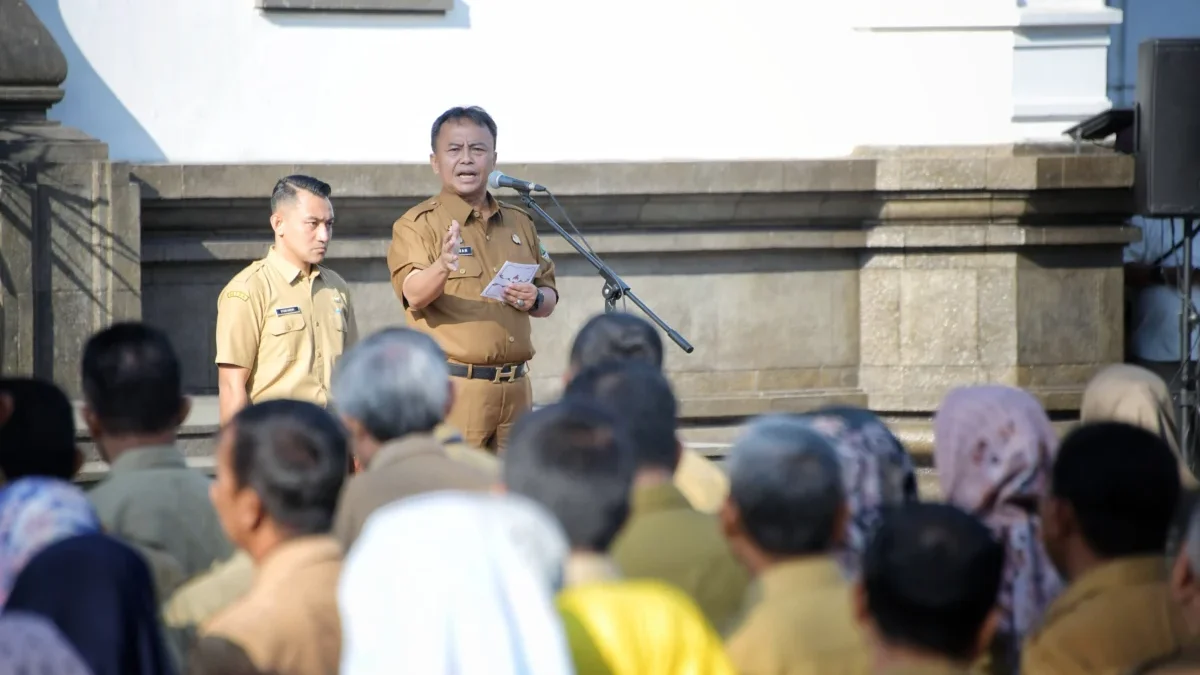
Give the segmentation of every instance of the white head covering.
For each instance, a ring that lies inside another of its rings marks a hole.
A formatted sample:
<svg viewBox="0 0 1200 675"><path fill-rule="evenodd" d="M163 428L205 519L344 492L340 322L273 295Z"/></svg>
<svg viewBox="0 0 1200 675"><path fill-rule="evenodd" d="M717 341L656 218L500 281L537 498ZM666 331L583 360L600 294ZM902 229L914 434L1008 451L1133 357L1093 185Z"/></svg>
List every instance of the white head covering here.
<svg viewBox="0 0 1200 675"><path fill-rule="evenodd" d="M562 584L564 562L570 547L559 524L544 508L520 496L438 491L402 500L378 510L369 518L347 558L338 587L343 634L341 671L342 675L378 675L402 673L429 675L566 675L575 672L553 595Z"/></svg>

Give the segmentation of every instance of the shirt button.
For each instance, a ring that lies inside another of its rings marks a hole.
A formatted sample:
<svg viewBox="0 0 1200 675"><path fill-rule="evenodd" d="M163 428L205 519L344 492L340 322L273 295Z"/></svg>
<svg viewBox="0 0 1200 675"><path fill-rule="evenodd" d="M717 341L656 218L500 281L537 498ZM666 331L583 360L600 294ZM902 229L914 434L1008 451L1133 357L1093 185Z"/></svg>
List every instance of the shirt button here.
<svg viewBox="0 0 1200 675"><path fill-rule="evenodd" d="M475 218L479 218L481 217L481 213L480 212L476 210L477 211L473 211L473 215Z"/></svg>
<svg viewBox="0 0 1200 675"><path fill-rule="evenodd" d="M490 241L490 235L485 235L485 240Z"/></svg>
<svg viewBox="0 0 1200 675"><path fill-rule="evenodd" d="M497 268L495 267L493 267L493 272L496 272L497 270Z"/></svg>
<svg viewBox="0 0 1200 675"><path fill-rule="evenodd" d="M508 340L510 343L515 342L515 338L509 335Z"/></svg>

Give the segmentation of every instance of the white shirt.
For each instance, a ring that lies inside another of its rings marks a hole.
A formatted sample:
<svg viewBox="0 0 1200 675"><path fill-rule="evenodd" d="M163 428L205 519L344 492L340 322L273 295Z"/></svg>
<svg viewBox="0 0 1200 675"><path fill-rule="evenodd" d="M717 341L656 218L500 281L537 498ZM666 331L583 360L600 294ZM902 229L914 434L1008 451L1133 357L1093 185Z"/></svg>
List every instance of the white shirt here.
<svg viewBox="0 0 1200 675"><path fill-rule="evenodd" d="M1180 359L1180 327L1181 295L1179 289L1174 286L1157 283L1141 290L1133 300L1130 341L1130 349L1134 357L1144 361L1173 362ZM1149 219L1134 217L1130 223L1142 230L1142 239L1127 246L1124 253L1124 262L1152 265L1183 238L1183 220ZM1183 250L1181 246L1159 263L1159 267L1178 267L1182 266ZM1200 236L1193 240L1192 268L1200 268ZM1200 308L1200 283L1193 283L1191 295L1193 304ZM1200 351L1197 347L1198 332L1192 335L1192 359L1200 359Z"/></svg>

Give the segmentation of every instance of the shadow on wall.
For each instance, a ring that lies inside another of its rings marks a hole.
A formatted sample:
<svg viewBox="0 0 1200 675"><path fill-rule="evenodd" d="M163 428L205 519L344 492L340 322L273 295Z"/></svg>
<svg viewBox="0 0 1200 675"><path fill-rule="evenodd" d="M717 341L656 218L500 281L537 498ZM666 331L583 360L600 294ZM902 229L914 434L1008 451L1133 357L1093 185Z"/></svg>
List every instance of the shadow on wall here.
<svg viewBox="0 0 1200 675"><path fill-rule="evenodd" d="M342 12L338 13L307 10L279 11L260 11L261 15L273 24L283 27L308 27L317 26L325 28L411 29L416 28L441 29L470 27L470 7L464 0L455 0L452 9L444 13L433 12L427 13L407 13L393 14L377 12Z"/></svg>
<svg viewBox="0 0 1200 675"><path fill-rule="evenodd" d="M77 128L114 147L122 148L120 160L147 162L165 162L167 157L147 131L121 102L92 66L75 41L67 27L61 7L68 0L29 0L29 4L60 47L68 63L68 74L64 85L65 95L63 101L50 110L50 117L70 126Z"/></svg>

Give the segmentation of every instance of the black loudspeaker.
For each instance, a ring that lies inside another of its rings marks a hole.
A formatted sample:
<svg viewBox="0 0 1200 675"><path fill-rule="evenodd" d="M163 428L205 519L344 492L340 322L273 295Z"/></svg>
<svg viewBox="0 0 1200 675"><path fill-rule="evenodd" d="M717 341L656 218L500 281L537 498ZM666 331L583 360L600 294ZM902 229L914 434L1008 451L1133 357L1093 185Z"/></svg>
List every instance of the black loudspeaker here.
<svg viewBox="0 0 1200 675"><path fill-rule="evenodd" d="M1135 190L1138 212L1148 216L1171 217L1200 216L1200 39L1150 39L1139 45L1136 91L1136 117Z"/></svg>

